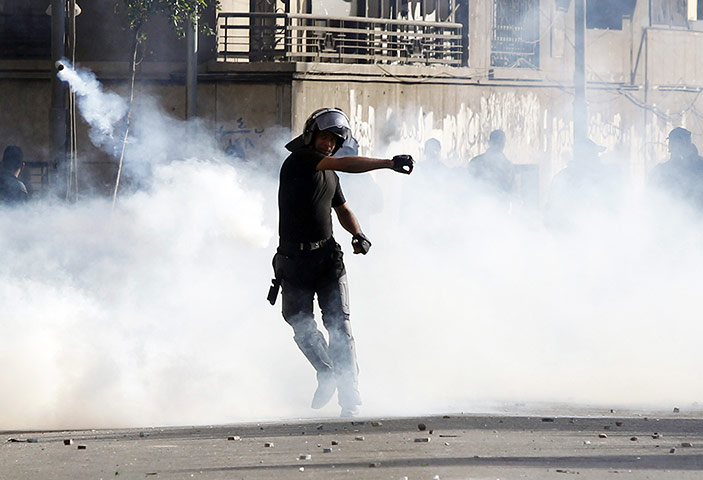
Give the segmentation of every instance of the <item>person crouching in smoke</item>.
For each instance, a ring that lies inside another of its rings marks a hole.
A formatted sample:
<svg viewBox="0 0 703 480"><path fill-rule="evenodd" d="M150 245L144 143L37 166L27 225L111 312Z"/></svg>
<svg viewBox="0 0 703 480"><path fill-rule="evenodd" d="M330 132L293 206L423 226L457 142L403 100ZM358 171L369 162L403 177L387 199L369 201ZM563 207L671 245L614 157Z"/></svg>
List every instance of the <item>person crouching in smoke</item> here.
<svg viewBox="0 0 703 480"><path fill-rule="evenodd" d="M359 173L388 168L400 173L411 174L415 162L410 155L396 155L391 160L356 156L333 157L351 133L348 117L338 108L322 108L312 113L305 123L303 133L285 146L291 153L281 166L278 196L279 214L279 244L273 263L275 276L268 300L274 305L279 286L282 287L282 313L285 320L293 329L295 342L316 371L318 384L312 400L312 408L319 409L326 405L337 390L342 417L357 416L361 401L358 385L358 370L354 340L351 332L347 280L342 250L333 237L331 213L333 208L341 226L351 234L354 254L367 254L371 246L343 194L336 172ZM329 344L319 329L313 314L313 301L315 294L322 314L322 321L328 333Z"/></svg>

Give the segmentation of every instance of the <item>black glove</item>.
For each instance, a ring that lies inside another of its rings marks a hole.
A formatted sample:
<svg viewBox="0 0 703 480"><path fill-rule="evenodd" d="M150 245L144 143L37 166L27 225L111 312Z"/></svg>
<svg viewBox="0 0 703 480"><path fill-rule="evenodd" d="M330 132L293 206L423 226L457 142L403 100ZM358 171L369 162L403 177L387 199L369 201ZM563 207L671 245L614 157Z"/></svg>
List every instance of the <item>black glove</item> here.
<svg viewBox="0 0 703 480"><path fill-rule="evenodd" d="M392 169L397 172L406 174L410 174L412 172L414 164L415 163L411 155L397 155L392 158L393 164Z"/></svg>
<svg viewBox="0 0 703 480"><path fill-rule="evenodd" d="M363 233L359 233L352 236L352 244L354 255L360 253L364 255L367 254L372 244L369 240Z"/></svg>

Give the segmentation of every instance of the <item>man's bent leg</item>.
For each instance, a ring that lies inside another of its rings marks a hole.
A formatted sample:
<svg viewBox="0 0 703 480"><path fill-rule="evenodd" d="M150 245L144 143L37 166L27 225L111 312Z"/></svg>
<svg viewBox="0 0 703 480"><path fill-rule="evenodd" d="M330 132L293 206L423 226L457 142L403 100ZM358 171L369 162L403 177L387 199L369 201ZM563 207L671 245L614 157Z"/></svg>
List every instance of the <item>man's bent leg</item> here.
<svg viewBox="0 0 703 480"><path fill-rule="evenodd" d="M336 384L333 367L333 363L328 352L328 345L322 333L317 329L317 325L314 320L312 303L314 291L295 287L284 281L283 290L283 318L294 328L294 339L299 348L317 372L318 387L313 397L312 408L321 408L329 402L336 389Z"/></svg>
<svg viewBox="0 0 703 480"><path fill-rule="evenodd" d="M358 369L354 338L352 336L349 312L348 291L346 275L344 275L337 280L329 282L318 291L318 298L323 317L323 322L329 333L329 355L333 363L335 373L337 377L338 397L343 416L354 416L362 402L358 388Z"/></svg>

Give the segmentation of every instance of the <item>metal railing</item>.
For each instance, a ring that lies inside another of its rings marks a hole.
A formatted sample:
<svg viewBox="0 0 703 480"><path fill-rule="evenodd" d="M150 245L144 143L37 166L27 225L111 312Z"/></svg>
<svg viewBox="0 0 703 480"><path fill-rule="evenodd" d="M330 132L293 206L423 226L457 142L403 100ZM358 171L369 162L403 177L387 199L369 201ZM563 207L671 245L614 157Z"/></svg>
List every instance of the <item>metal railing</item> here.
<svg viewBox="0 0 703 480"><path fill-rule="evenodd" d="M361 17L332 17L309 14L253 13L220 13L218 17L218 55L220 60L239 62L272 61L344 63L381 63L462 65L462 25L458 23L410 21Z"/></svg>

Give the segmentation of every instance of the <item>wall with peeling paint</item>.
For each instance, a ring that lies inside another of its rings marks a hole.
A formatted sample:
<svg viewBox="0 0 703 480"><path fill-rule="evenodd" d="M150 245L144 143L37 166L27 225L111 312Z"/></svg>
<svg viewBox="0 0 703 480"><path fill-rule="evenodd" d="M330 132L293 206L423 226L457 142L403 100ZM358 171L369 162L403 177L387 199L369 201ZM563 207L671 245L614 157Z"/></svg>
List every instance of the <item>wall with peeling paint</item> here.
<svg viewBox="0 0 703 480"><path fill-rule="evenodd" d="M326 81L324 76L307 74L302 78L280 81L243 83L221 80L201 84L199 89L200 113L222 148L254 157L254 153L279 154L274 144L300 131L309 113L322 106L337 106L348 112L362 154L384 156L403 150L420 157L422 147L429 138L437 138L442 144L443 162L450 167L464 167L470 158L484 151L490 130L501 128L507 132L506 154L514 163L539 165L540 181L543 191L555 173L565 166L571 151L571 113L572 93L558 85L540 87L528 84L490 85L455 83L436 84L391 82L372 78L368 81ZM672 126L682 125L692 130L694 143L703 147L703 124L699 112L703 105L700 91L648 91L646 106L641 90L628 91L612 88L588 89L589 137L608 148L603 155L607 162L617 163L640 185L653 165L667 158L666 137ZM47 160L48 128L48 81L6 80L2 81L5 93L0 101L0 126L3 142L25 145L29 158ZM164 110L179 119L184 116L184 94L182 85L150 83L142 86L138 94L155 96ZM86 162L84 171L107 183L114 169L114 162L91 146L81 122L79 132L80 159ZM105 87L124 93L124 82L110 81Z"/></svg>
<svg viewBox="0 0 703 480"><path fill-rule="evenodd" d="M388 151L388 144L418 155L424 142L435 137L442 143L443 162L450 167L465 167L469 160L485 150L490 131L500 128L507 133L506 155L516 164L538 164L542 186L547 185L554 174L564 167L570 156L572 146L571 93L560 88L532 88L524 86L422 85L350 83L338 84L328 89L326 83L307 80L294 85L296 111L292 128L297 131L302 128L306 113L327 105L336 105L349 113L354 134L359 142L362 155L390 155L398 151ZM647 155L660 161L666 158L665 138L671 126L663 122L644 130L643 110L613 90L589 92L589 137L608 149L603 156L605 161L618 164L637 183L642 183L646 172L655 162L646 162Z"/></svg>

